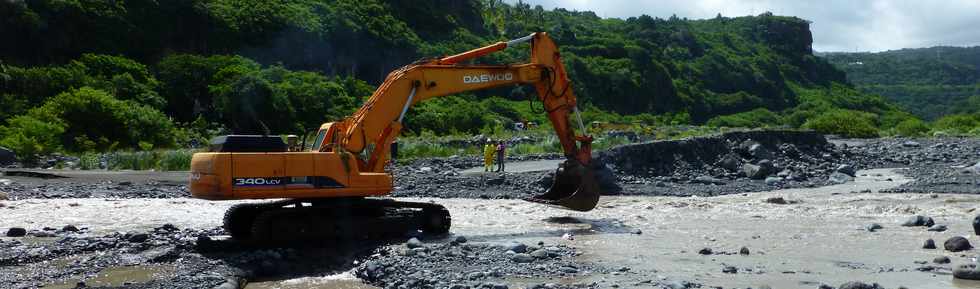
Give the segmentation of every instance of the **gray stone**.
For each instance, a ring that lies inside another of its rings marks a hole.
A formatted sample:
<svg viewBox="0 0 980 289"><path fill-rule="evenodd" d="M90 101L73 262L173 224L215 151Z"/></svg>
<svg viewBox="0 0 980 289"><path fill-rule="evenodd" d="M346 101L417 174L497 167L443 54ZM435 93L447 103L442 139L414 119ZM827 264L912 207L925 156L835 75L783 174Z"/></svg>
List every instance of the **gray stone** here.
<svg viewBox="0 0 980 289"><path fill-rule="evenodd" d="M512 261L519 263L528 263L533 262L535 258L528 254L522 253L516 253L518 254L514 254L511 258Z"/></svg>
<svg viewBox="0 0 980 289"><path fill-rule="evenodd" d="M138 233L131 235L128 239L128 241L137 243L141 243L146 241L149 237L149 235L145 233Z"/></svg>
<svg viewBox="0 0 980 289"><path fill-rule="evenodd" d="M784 205L790 203L787 201L782 197L770 197L765 200L766 204L767 203Z"/></svg>
<svg viewBox="0 0 980 289"><path fill-rule="evenodd" d="M980 280L980 270L977 269L976 264L962 264L953 269L953 275L955 278L971 280Z"/></svg>
<svg viewBox="0 0 980 289"><path fill-rule="evenodd" d="M927 229L927 231L939 232L943 232L947 230L947 226L946 225L936 224Z"/></svg>
<svg viewBox="0 0 980 289"><path fill-rule="evenodd" d="M533 251L529 254L529 255L535 258L542 259L551 257L547 249L538 249Z"/></svg>
<svg viewBox="0 0 980 289"><path fill-rule="evenodd" d="M743 246L740 250L739 253L741 255L750 255L750 250L746 247Z"/></svg>
<svg viewBox="0 0 980 289"><path fill-rule="evenodd" d="M723 273L734 274L735 274L739 271L738 270L736 267L732 266L725 266L722 270Z"/></svg>
<svg viewBox="0 0 980 289"><path fill-rule="evenodd" d="M27 232L26 229L18 227L12 227L7 230L6 235L8 237L21 237L25 236Z"/></svg>
<svg viewBox="0 0 980 289"><path fill-rule="evenodd" d="M830 175L828 179L831 183L838 184L843 184L849 182L853 180L853 177L850 176L846 174L838 172L835 172Z"/></svg>
<svg viewBox="0 0 980 289"><path fill-rule="evenodd" d="M753 158L758 159L772 159L773 155L770 151L760 144L756 143L749 148L749 153Z"/></svg>
<svg viewBox="0 0 980 289"><path fill-rule="evenodd" d="M880 285L876 283L870 284L862 283L864 282L850 281L852 282L847 282L839 286L839 289L884 289Z"/></svg>
<svg viewBox="0 0 980 289"><path fill-rule="evenodd" d="M924 242L923 247L923 249L935 249L937 248L933 239L928 239Z"/></svg>
<svg viewBox="0 0 980 289"><path fill-rule="evenodd" d="M945 256L940 256L935 258L934 258L933 262L939 264L946 264L951 263L951 261L949 257Z"/></svg>
<svg viewBox="0 0 980 289"><path fill-rule="evenodd" d="M699 250L698 253L702 255L711 255L713 253L712 249L708 248L703 248Z"/></svg>
<svg viewBox="0 0 980 289"><path fill-rule="evenodd" d="M559 271L564 272L562 273L573 274L578 273L578 269L572 267L564 266L559 268Z"/></svg>
<svg viewBox="0 0 980 289"><path fill-rule="evenodd" d="M713 177L707 176L700 176L691 181L694 183L708 184L721 185L725 184L725 181Z"/></svg>
<svg viewBox="0 0 980 289"><path fill-rule="evenodd" d="M768 177L766 178L765 179L765 184L770 186L774 186L777 185L783 181L783 178L779 177Z"/></svg>
<svg viewBox="0 0 980 289"><path fill-rule="evenodd" d="M733 154L727 154L718 161L717 164L718 166L730 171L737 171L742 164L742 162L740 158Z"/></svg>
<svg viewBox="0 0 980 289"><path fill-rule="evenodd" d="M866 228L866 230L870 232L874 232L878 230L883 228L880 224L876 223L871 223L873 224L869 224Z"/></svg>
<svg viewBox="0 0 980 289"><path fill-rule="evenodd" d="M67 232L78 232L79 230L76 226L72 225L67 225L62 228L62 231Z"/></svg>
<svg viewBox="0 0 980 289"><path fill-rule="evenodd" d="M920 143L913 141L906 141L902 143L902 146L907 147L920 147L921 145Z"/></svg>
<svg viewBox="0 0 980 289"><path fill-rule="evenodd" d="M743 164L742 170L746 177L753 179L763 179L767 176L768 172L762 167L758 165L750 164Z"/></svg>
<svg viewBox="0 0 980 289"><path fill-rule="evenodd" d="M951 238L944 242L944 247L947 251L954 252L958 252L972 249L973 248L967 239L961 236L956 236Z"/></svg>
<svg viewBox="0 0 980 289"><path fill-rule="evenodd" d="M513 241L505 245L506 250L515 252L516 253L525 253L527 250L527 246L524 244L520 242Z"/></svg>
<svg viewBox="0 0 980 289"><path fill-rule="evenodd" d="M414 238L410 238L406 243L406 247L410 249L419 248L424 246L424 245L419 239L412 237Z"/></svg>
<svg viewBox="0 0 980 289"><path fill-rule="evenodd" d="M457 243L461 243L459 244L465 243L467 242L467 238L464 236L456 236L454 240Z"/></svg>
<svg viewBox="0 0 980 289"><path fill-rule="evenodd" d="M974 231L976 235L980 235L980 214L973 219L972 225L974 230Z"/></svg>
<svg viewBox="0 0 980 289"><path fill-rule="evenodd" d="M845 174L854 178L856 174L856 170L854 166L847 164L842 164L836 168L836 172L844 173Z"/></svg>
<svg viewBox="0 0 980 289"><path fill-rule="evenodd" d="M934 220L930 217L919 215L915 215L910 217L900 225L908 227L917 226L924 226L928 227L935 224Z"/></svg>

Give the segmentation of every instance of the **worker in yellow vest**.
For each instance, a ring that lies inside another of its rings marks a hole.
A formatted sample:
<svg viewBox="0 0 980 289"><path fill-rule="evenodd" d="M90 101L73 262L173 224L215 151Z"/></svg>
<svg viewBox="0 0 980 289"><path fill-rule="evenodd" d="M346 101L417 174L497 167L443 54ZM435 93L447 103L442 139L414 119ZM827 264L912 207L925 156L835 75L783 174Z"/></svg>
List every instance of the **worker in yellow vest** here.
<svg viewBox="0 0 980 289"><path fill-rule="evenodd" d="M492 142L492 140L488 138L484 147L484 156L485 172L490 172L493 167L493 162L494 154L496 150L496 146Z"/></svg>

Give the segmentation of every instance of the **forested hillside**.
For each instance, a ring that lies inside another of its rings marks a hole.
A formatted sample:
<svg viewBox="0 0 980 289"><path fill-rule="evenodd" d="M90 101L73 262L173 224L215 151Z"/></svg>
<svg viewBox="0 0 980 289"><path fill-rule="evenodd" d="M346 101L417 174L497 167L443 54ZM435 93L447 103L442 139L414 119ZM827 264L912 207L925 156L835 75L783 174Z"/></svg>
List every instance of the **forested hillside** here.
<svg viewBox="0 0 980 289"><path fill-rule="evenodd" d="M882 95L894 101L904 109L926 119L936 119L946 115L980 112L980 47L933 47L918 49L906 49L876 53L826 53L825 58L847 73L848 79L862 91Z"/></svg>
<svg viewBox="0 0 980 289"><path fill-rule="evenodd" d="M89 0L0 1L0 37L12 45L0 45L0 145L20 151L22 155L126 149L145 149L192 145L216 133L299 133L352 112L389 71L418 59L450 54L542 30L557 40L588 120L652 124L706 124L716 126L793 126L855 136L877 136L879 128L891 128L914 119L879 97L858 92L847 84L844 73L813 53L808 21L765 13L758 16L696 20L642 16L626 19L603 19L588 11L548 10L521 3L511 6L499 0L448 1L306 0L270 1L238 0L119 1ZM544 122L544 118L528 108L529 89L511 87L438 99L413 108L406 122L407 133L478 133L520 119ZM488 63L511 63L526 59L526 49L512 49L484 60Z"/></svg>

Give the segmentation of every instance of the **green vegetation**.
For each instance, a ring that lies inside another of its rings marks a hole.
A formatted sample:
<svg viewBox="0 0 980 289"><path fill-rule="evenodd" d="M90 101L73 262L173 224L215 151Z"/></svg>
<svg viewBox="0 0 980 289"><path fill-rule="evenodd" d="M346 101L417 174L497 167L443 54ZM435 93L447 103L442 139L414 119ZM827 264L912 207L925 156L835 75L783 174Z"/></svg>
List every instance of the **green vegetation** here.
<svg viewBox="0 0 980 289"><path fill-rule="evenodd" d="M836 66L847 73L848 79L864 92L884 95L904 109L924 119L935 120L950 114L980 112L980 47L939 47L915 49L905 49L875 53L829 53L824 56Z"/></svg>
<svg viewBox="0 0 980 289"><path fill-rule="evenodd" d="M520 2L511 5L499 0L436 1L423 3L401 0L310 0L71 1L40 0L34 1L0 1L0 39L17 44L0 47L0 145L13 149L26 163L53 151L88 156L93 153L119 152L111 167L170 169L183 155L165 156L158 152L199 146L218 133L307 134L323 122L338 120L354 111L391 70L419 59L450 54L544 30L558 42L586 123L601 122L666 134L696 134L698 130L663 131L657 128L707 124L706 131L726 127L810 127L826 132L845 132L853 136L872 136L883 128L892 129L915 118L879 97L863 93L846 84L845 74L811 52L812 39L807 20L764 13L757 16L695 20L643 16L624 19L604 19L589 11L547 10ZM406 118L404 134L409 137L486 134L505 137L514 122L534 122L547 131L548 122L529 87L505 87L441 98L413 107ZM527 49L509 49L475 63L513 63L527 60ZM458 149L428 148L423 142L404 147L408 155L459 155ZM536 145L513 148L516 153L557 152L555 140ZM834 126L845 114L868 119L859 129ZM597 140L597 148L618 144L624 140ZM91 156L82 163L93 165Z"/></svg>

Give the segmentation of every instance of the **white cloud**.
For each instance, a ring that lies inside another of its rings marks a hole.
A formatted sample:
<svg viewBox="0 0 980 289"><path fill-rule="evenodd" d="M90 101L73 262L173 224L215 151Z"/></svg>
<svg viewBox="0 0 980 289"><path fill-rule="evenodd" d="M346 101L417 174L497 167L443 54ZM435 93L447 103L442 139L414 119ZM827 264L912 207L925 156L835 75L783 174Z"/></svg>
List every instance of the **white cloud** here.
<svg viewBox="0 0 980 289"><path fill-rule="evenodd" d="M720 13L725 16L756 15L766 11L779 15L795 16L812 21L811 28L814 40L814 49L818 51L877 51L915 47L925 47L939 45L966 46L980 45L980 0L834 0L812 1L782 0L654 0L640 1L616 0L524 0L531 5L541 5L548 9L559 7L571 10L590 10L603 17L625 18L645 14L664 19L673 15L694 19L710 18ZM513 4L517 0L506 0Z"/></svg>

